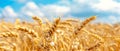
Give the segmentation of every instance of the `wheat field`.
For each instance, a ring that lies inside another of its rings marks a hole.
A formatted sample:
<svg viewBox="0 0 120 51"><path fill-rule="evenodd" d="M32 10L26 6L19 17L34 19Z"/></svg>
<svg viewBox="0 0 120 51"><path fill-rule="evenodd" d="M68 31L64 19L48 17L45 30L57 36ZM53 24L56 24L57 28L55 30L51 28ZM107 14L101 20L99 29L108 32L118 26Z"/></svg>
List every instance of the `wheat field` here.
<svg viewBox="0 0 120 51"><path fill-rule="evenodd" d="M16 19L15 23L13 23L2 21L0 23L0 51L120 51L120 24L112 24L95 23L90 23L96 19L96 16L91 16L93 17L88 18L83 21L75 19L67 19L63 20L59 17L57 18L52 22L46 19L44 23L43 20L38 17L35 16L31 18L33 18L34 22L29 22L21 21L18 19Z"/></svg>

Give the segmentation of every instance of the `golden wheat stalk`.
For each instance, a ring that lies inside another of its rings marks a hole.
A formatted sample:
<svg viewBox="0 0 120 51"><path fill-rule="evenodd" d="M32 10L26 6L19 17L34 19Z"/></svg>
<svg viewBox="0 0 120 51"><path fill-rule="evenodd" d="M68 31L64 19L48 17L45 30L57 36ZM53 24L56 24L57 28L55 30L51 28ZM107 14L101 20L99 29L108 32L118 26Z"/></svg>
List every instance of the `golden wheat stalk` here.
<svg viewBox="0 0 120 51"><path fill-rule="evenodd" d="M17 26L16 29L21 31L26 32L32 36L35 37L39 36L37 35L39 34L32 29L26 28L28 27L23 27Z"/></svg>
<svg viewBox="0 0 120 51"><path fill-rule="evenodd" d="M102 42L100 42L95 45L91 47L90 47L87 49L85 50L91 50L100 46Z"/></svg>
<svg viewBox="0 0 120 51"><path fill-rule="evenodd" d="M48 33L51 35L53 35L56 29L57 29L57 25L58 25L60 21L60 17L58 18L54 21L53 25L50 29Z"/></svg>
<svg viewBox="0 0 120 51"><path fill-rule="evenodd" d="M81 23L80 28L79 26L75 32L76 36L78 34L80 30L84 28L87 24L93 20L97 19L96 18L96 16L93 16L87 19Z"/></svg>
<svg viewBox="0 0 120 51"><path fill-rule="evenodd" d="M2 32L4 33L0 33L0 37L18 37L16 36L18 35L13 32Z"/></svg>
<svg viewBox="0 0 120 51"><path fill-rule="evenodd" d="M41 19L36 16L33 16L32 19L36 21L41 27L42 23Z"/></svg>

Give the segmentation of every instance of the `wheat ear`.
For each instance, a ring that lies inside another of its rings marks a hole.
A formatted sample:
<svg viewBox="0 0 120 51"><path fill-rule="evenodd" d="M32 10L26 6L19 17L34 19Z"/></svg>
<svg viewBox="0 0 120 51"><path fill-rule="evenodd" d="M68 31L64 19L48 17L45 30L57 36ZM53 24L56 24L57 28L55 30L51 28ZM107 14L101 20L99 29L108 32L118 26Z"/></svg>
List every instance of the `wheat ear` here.
<svg viewBox="0 0 120 51"><path fill-rule="evenodd" d="M89 50L89 51L95 48L100 46L102 42L100 42L95 45L91 47L90 47L87 49L85 50Z"/></svg>
<svg viewBox="0 0 120 51"><path fill-rule="evenodd" d="M20 30L26 32L34 37L37 37L38 36L37 32L36 32L33 30L26 27L21 27L19 26L15 29Z"/></svg>
<svg viewBox="0 0 120 51"><path fill-rule="evenodd" d="M41 27L42 23L41 19L36 16L33 16L32 19L36 21L36 23L37 21L39 25L40 25Z"/></svg>
<svg viewBox="0 0 120 51"><path fill-rule="evenodd" d="M96 18L96 16L91 16L93 17L88 18L84 21L82 23L80 26L80 28L79 26L75 32L75 34L78 34L79 31L84 28L87 24L93 20L97 19Z"/></svg>
<svg viewBox="0 0 120 51"><path fill-rule="evenodd" d="M60 22L60 18L61 17L57 18L54 22L52 27L50 28L49 33L51 35L53 35L56 29L59 22Z"/></svg>
<svg viewBox="0 0 120 51"><path fill-rule="evenodd" d="M5 33L0 33L0 37L17 37L17 35L13 32L3 32Z"/></svg>

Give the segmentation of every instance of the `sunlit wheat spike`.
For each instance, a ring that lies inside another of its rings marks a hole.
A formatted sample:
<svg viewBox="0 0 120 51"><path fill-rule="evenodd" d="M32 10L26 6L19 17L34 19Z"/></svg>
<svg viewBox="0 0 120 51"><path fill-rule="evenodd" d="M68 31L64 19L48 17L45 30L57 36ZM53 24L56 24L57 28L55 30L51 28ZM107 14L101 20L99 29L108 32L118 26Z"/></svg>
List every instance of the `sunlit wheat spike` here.
<svg viewBox="0 0 120 51"><path fill-rule="evenodd" d="M101 42L105 42L104 38L103 38L100 36L96 34L90 32L84 29L83 31L84 31L88 34L93 36L99 39L100 39Z"/></svg>
<svg viewBox="0 0 120 51"><path fill-rule="evenodd" d="M75 32L75 34L79 34L77 33L83 28L90 22L91 22L91 21L96 19L96 16L91 16L93 17L88 18L81 23L80 28L79 26Z"/></svg>
<svg viewBox="0 0 120 51"><path fill-rule="evenodd" d="M40 26L42 25L42 20L36 16L33 16L32 19L36 21L37 21Z"/></svg>
<svg viewBox="0 0 120 51"><path fill-rule="evenodd" d="M5 33L0 33L0 37L18 37L16 36L18 35L13 32L3 32Z"/></svg>
<svg viewBox="0 0 120 51"><path fill-rule="evenodd" d="M60 22L60 18L59 16L56 20L55 18L54 24L58 24Z"/></svg>
<svg viewBox="0 0 120 51"><path fill-rule="evenodd" d="M57 27L57 26L60 21L60 17L56 19L55 20L52 26L49 31L49 34L52 35L53 35Z"/></svg>
<svg viewBox="0 0 120 51"><path fill-rule="evenodd" d="M91 50L95 48L100 46L102 42L100 42L95 45L91 47L90 47L87 49L85 50Z"/></svg>
<svg viewBox="0 0 120 51"><path fill-rule="evenodd" d="M72 26L72 24L68 22L60 22L60 25L67 25Z"/></svg>
<svg viewBox="0 0 120 51"><path fill-rule="evenodd" d="M33 30L26 27L21 27L19 26L15 29L20 30L26 32L34 37L37 37L38 36L36 32Z"/></svg>
<svg viewBox="0 0 120 51"><path fill-rule="evenodd" d="M70 18L71 19L66 19L65 22L81 22L79 20Z"/></svg>

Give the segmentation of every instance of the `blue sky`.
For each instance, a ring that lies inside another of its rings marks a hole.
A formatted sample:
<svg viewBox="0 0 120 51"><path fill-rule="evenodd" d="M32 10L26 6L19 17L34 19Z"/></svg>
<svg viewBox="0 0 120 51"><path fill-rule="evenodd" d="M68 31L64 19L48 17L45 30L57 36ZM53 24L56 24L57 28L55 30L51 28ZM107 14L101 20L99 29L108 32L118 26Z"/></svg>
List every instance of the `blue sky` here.
<svg viewBox="0 0 120 51"><path fill-rule="evenodd" d="M62 16L60 17L67 18L76 18L83 19L91 16L95 16L93 15L97 16L97 20L95 21L100 22L104 22L111 23L120 22L119 20L120 18L120 0L1 0L0 3L1 3L0 6L0 18L3 18L8 21L11 21L17 18L21 18L20 19L28 21L31 20L31 16L38 16L42 18L46 18L45 17L49 19L53 19L55 17Z"/></svg>

